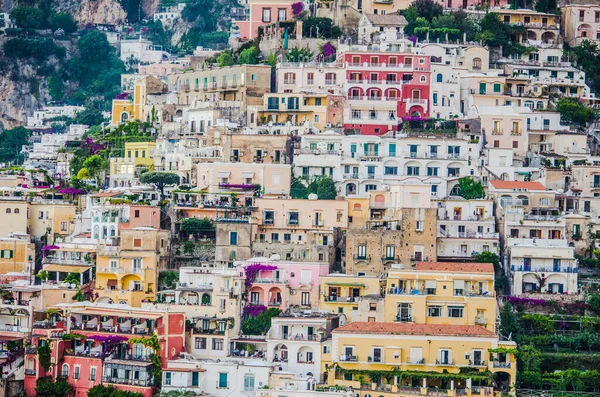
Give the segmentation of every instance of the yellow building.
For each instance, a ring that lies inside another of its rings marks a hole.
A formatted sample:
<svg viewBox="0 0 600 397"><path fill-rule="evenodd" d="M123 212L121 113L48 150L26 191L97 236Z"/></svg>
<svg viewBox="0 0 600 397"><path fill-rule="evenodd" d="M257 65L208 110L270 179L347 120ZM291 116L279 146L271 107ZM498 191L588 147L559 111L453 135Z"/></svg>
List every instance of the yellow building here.
<svg viewBox="0 0 600 397"><path fill-rule="evenodd" d="M384 323L354 322L338 328L332 332L331 357L328 380L328 384L350 386L362 397L372 396L399 397L419 395L453 396L491 396L494 392L492 383L496 384L497 389L508 392L514 384L516 375L515 342L500 342L498 336L483 327L471 325L440 325L405 323Z"/></svg>
<svg viewBox="0 0 600 397"><path fill-rule="evenodd" d="M110 157L110 186L114 187L130 185L134 179L139 178L140 171L144 170L153 171L154 167L154 161L152 153L156 147L156 142L126 142L124 150L123 157Z"/></svg>
<svg viewBox="0 0 600 397"><path fill-rule="evenodd" d="M95 293L99 295L98 302L111 303L124 303L136 307L140 307L143 300L155 300L157 277L158 271L163 268L167 258L168 246L168 231L147 227L135 227L137 228L120 230L119 246L101 245L97 252Z"/></svg>
<svg viewBox="0 0 600 397"><path fill-rule="evenodd" d="M486 263L419 262L413 268L402 269L400 264L393 267L387 272L385 306L385 322L401 322L423 324L450 325L476 325L485 327L490 331L494 331L497 309L494 288L494 270L492 264Z"/></svg>
<svg viewBox="0 0 600 397"><path fill-rule="evenodd" d="M33 271L35 259L35 245L31 243L28 235L16 234L10 237L4 237L0 238L0 274L5 275L8 273L20 273L29 274Z"/></svg>
<svg viewBox="0 0 600 397"><path fill-rule="evenodd" d="M498 9L494 11L505 24L524 26L523 33L519 33L518 42L529 43L527 44L535 46L543 43L549 45L556 45L560 44L560 36L559 32L560 26L557 19L561 17L554 14L548 14L526 9Z"/></svg>
<svg viewBox="0 0 600 397"><path fill-rule="evenodd" d="M353 198L347 197L346 201L348 204L348 212L349 216L348 225L349 228L364 228L367 224L370 218L369 202L370 198Z"/></svg>
<svg viewBox="0 0 600 397"><path fill-rule="evenodd" d="M320 130L325 130L327 123L327 110L328 98L327 94L313 93L270 93L264 95L264 111L259 112L259 117L263 123L273 122L274 123L286 123L289 121L294 125L303 123L307 121L313 126Z"/></svg>
<svg viewBox="0 0 600 397"><path fill-rule="evenodd" d="M148 94L158 94L166 92L168 86L160 80L152 76L146 76L138 81L135 85L132 99L114 99L112 103L112 110L111 125L115 126L121 123L134 120L141 121L151 121L151 112L152 106L148 104Z"/></svg>
<svg viewBox="0 0 600 397"><path fill-rule="evenodd" d="M382 283L379 277L367 276L355 276L343 274L332 274L320 277L321 292L320 295L320 309L332 313L344 314L348 321L369 321L367 314L371 312L370 306L371 302L364 309L361 304L364 298L372 296L381 297ZM374 317L373 322L377 319Z"/></svg>
<svg viewBox="0 0 600 397"><path fill-rule="evenodd" d="M50 203L46 200L39 200L30 203L30 210L29 229L32 236L40 237L47 233L51 236L58 234L62 237L70 235L73 231L73 222L76 216L78 206L65 201L63 202L56 200Z"/></svg>

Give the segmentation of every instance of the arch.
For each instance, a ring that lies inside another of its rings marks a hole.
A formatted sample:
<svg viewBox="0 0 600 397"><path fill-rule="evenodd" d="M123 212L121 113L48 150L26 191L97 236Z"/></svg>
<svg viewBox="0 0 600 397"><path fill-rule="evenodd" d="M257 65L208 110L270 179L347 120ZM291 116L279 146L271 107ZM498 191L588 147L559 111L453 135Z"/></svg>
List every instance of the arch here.
<svg viewBox="0 0 600 397"><path fill-rule="evenodd" d="M385 204L385 196L382 194L377 194L374 199L376 207L377 206L384 206Z"/></svg>
<svg viewBox="0 0 600 397"><path fill-rule="evenodd" d="M125 111L121 113L120 117L120 121L123 122L127 122L128 118L129 120L129 116L128 112L125 112Z"/></svg>
<svg viewBox="0 0 600 397"><path fill-rule="evenodd" d="M96 225L94 227L94 233L93 237L94 239L98 239L99 237L99 227L100 226Z"/></svg>
<svg viewBox="0 0 600 397"><path fill-rule="evenodd" d="M61 376L68 378L69 376L70 368L69 364L65 363L64 363L61 370Z"/></svg>
<svg viewBox="0 0 600 397"><path fill-rule="evenodd" d="M362 207L360 203L355 203L353 207L353 210L356 211L361 211L362 209Z"/></svg>
<svg viewBox="0 0 600 397"><path fill-rule="evenodd" d="M436 82L441 82L439 83L443 82L443 77L442 73L438 73L436 76Z"/></svg>
<svg viewBox="0 0 600 397"><path fill-rule="evenodd" d="M202 294L201 303L202 305L209 306L211 305L211 299L212 299L210 294L208 293L204 293Z"/></svg>
<svg viewBox="0 0 600 397"><path fill-rule="evenodd" d="M555 42L556 38L556 36L554 32L549 31L542 33L541 39L543 43L551 44Z"/></svg>
<svg viewBox="0 0 600 397"><path fill-rule="evenodd" d="M577 37L591 37L592 29L592 27L588 24L584 24L586 23L579 25L577 29L578 32Z"/></svg>
<svg viewBox="0 0 600 397"><path fill-rule="evenodd" d="M15 208L13 212L15 213L13 214L19 214L20 212L19 208Z"/></svg>
<svg viewBox="0 0 600 397"><path fill-rule="evenodd" d="M268 294L268 306L279 306L281 305L283 300L282 297L283 294L281 289L278 287L273 287L269 289Z"/></svg>
<svg viewBox="0 0 600 397"><path fill-rule="evenodd" d="M474 58L473 59L472 68L475 70L481 70L482 68L482 59L478 57Z"/></svg>
<svg viewBox="0 0 600 397"><path fill-rule="evenodd" d="M6 213L9 214L12 212L11 208L6 208Z"/></svg>
<svg viewBox="0 0 600 397"><path fill-rule="evenodd" d="M382 96L382 90L378 88L370 88L368 89L366 94L368 98L381 98Z"/></svg>
<svg viewBox="0 0 600 397"><path fill-rule="evenodd" d="M510 175L507 173L503 173L501 176L501 180L505 181L510 180Z"/></svg>
<svg viewBox="0 0 600 397"><path fill-rule="evenodd" d="M423 113L423 109L418 105L412 105L410 109L408 113L409 113L411 117L422 117Z"/></svg>
<svg viewBox="0 0 600 397"><path fill-rule="evenodd" d="M110 237L115 237L116 235L116 230L115 226L111 226L110 229Z"/></svg>
<svg viewBox="0 0 600 397"><path fill-rule="evenodd" d="M312 348L308 346L303 346L298 349L297 356L297 362L300 363L313 363L314 361L314 352Z"/></svg>
<svg viewBox="0 0 600 397"><path fill-rule="evenodd" d="M529 30L527 32L527 40L532 41L536 41L537 39L537 35L535 31Z"/></svg>
<svg viewBox="0 0 600 397"><path fill-rule="evenodd" d="M460 187L457 182L457 184L454 185L451 190L450 195L455 196L461 195L460 194Z"/></svg>
<svg viewBox="0 0 600 397"><path fill-rule="evenodd" d="M134 359L143 359L144 357L144 345L140 343L135 343L133 347L133 353Z"/></svg>
<svg viewBox="0 0 600 397"><path fill-rule="evenodd" d="M396 88L388 88L385 92L385 94L386 98L390 99L394 99L399 98L400 94L399 90Z"/></svg>
<svg viewBox="0 0 600 397"><path fill-rule="evenodd" d="M277 344L274 348L274 361L279 362L288 362L288 349L286 345L284 344ZM289 337L288 335L284 335L284 337Z"/></svg>
<svg viewBox="0 0 600 397"><path fill-rule="evenodd" d="M113 300L111 298L107 297L101 297L97 299L96 302L101 303L112 304L113 302Z"/></svg>
<svg viewBox="0 0 600 397"><path fill-rule="evenodd" d="M512 204L513 198L512 200L512 196L508 195L502 195L500 198L500 204L502 207L506 207L508 205Z"/></svg>
<svg viewBox="0 0 600 397"><path fill-rule="evenodd" d="M362 99L362 98L364 95L364 91L362 88L358 87L350 87L348 90L348 98Z"/></svg>
<svg viewBox="0 0 600 397"><path fill-rule="evenodd" d="M12 313L13 316L29 316L30 314L28 310L24 308L20 308L13 310Z"/></svg>
<svg viewBox="0 0 600 397"><path fill-rule="evenodd" d="M536 104L536 109L542 110L544 107L543 101L538 101Z"/></svg>
<svg viewBox="0 0 600 397"><path fill-rule="evenodd" d="M346 195L356 195L357 193L357 188L355 183L348 183L346 186ZM360 204L358 204L359 206L360 208Z"/></svg>
<svg viewBox="0 0 600 397"><path fill-rule="evenodd" d="M508 372L502 371L497 371L492 374L492 379L495 385L496 385L496 389L500 390L503 394L509 392L511 388L511 376Z"/></svg>
<svg viewBox="0 0 600 397"><path fill-rule="evenodd" d="M103 226L102 229L102 238L106 238L108 235L108 230L107 226Z"/></svg>

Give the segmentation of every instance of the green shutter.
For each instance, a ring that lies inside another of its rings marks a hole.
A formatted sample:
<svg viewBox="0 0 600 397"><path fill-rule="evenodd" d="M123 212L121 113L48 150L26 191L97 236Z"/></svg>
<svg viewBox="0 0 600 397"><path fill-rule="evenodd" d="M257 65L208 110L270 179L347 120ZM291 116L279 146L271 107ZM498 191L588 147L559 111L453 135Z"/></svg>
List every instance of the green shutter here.
<svg viewBox="0 0 600 397"><path fill-rule="evenodd" d="M486 84L485 82L481 82L479 85L480 94L485 94L486 92Z"/></svg>
<svg viewBox="0 0 600 397"><path fill-rule="evenodd" d="M367 155L369 151L369 147L368 143L365 143L364 146L364 154Z"/></svg>
<svg viewBox="0 0 600 397"><path fill-rule="evenodd" d="M395 143L393 144L389 144L389 155L391 156L395 156L396 154L396 145Z"/></svg>
<svg viewBox="0 0 600 397"><path fill-rule="evenodd" d="M355 153L357 150L357 145L355 144L351 144L351 153Z"/></svg>
<svg viewBox="0 0 600 397"><path fill-rule="evenodd" d="M199 373L197 372L193 372L192 375L192 386L198 386L199 384Z"/></svg>
<svg viewBox="0 0 600 397"><path fill-rule="evenodd" d="M378 156L378 150L379 144L375 144L374 147L374 155L377 156Z"/></svg>

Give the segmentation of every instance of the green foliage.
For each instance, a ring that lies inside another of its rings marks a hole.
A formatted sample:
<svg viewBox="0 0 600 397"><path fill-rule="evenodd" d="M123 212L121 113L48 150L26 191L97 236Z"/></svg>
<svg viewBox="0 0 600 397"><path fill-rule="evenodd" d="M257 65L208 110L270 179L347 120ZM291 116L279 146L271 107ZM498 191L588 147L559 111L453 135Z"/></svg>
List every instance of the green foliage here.
<svg viewBox="0 0 600 397"><path fill-rule="evenodd" d="M564 370L571 368L576 368L580 370L592 370L600 368L600 354L565 353L554 353L546 352L542 354L542 361L540 365L540 372L544 373Z"/></svg>
<svg viewBox="0 0 600 397"><path fill-rule="evenodd" d="M123 8L127 15L127 21L130 23L136 23L142 20L145 15L142 8L142 0L119 0L119 2Z"/></svg>
<svg viewBox="0 0 600 397"><path fill-rule="evenodd" d="M84 110L77 113L73 121L74 124L82 124L90 126L98 125L105 121L104 117L102 116L102 112L100 108L100 104L97 102L92 102L87 105Z"/></svg>
<svg viewBox="0 0 600 397"><path fill-rule="evenodd" d="M485 251L480 253L473 256L473 258L476 262L481 263L492 263L496 272L500 271L501 269L500 257L496 254L488 251Z"/></svg>
<svg viewBox="0 0 600 397"><path fill-rule="evenodd" d="M302 30L305 37L316 38L335 39L339 38L342 34L342 30L337 26L333 24L333 20L329 18L323 17L308 17L303 20L303 26Z"/></svg>
<svg viewBox="0 0 600 397"><path fill-rule="evenodd" d="M599 50L598 44L594 41L588 40L584 40L582 43L575 47L571 47L567 50L565 55L569 56L586 74L586 82L592 90L597 91L600 87L600 59L597 54Z"/></svg>
<svg viewBox="0 0 600 397"><path fill-rule="evenodd" d="M315 178L308 184L301 178L292 178L291 193L292 198L301 199L307 199L310 194L316 194L319 199L328 200L335 199L337 195L337 189L332 179L327 176L322 176Z"/></svg>
<svg viewBox="0 0 600 397"><path fill-rule="evenodd" d="M493 12L486 14L480 23L481 31L476 40L483 40L484 45L495 46L500 46L506 44L509 40L509 27L502 21L497 13Z"/></svg>
<svg viewBox="0 0 600 397"><path fill-rule="evenodd" d="M594 120L595 116L595 111L591 108L579 102L578 100L570 98L560 98L555 109L561 114L561 121L565 123L575 123L583 126L588 123Z"/></svg>
<svg viewBox="0 0 600 397"><path fill-rule="evenodd" d="M23 161L23 155L21 152L22 146L27 144L30 135L30 131L24 127L18 127L0 132L0 162L11 162L15 165Z"/></svg>
<svg viewBox="0 0 600 397"><path fill-rule="evenodd" d="M155 384L161 384L162 364L160 354L160 344L157 335L153 334L150 338L138 337L140 338L132 338L128 340L128 343L133 344L140 344L148 348L148 347L152 349L153 353L150 358L153 365L153 372L154 376Z"/></svg>
<svg viewBox="0 0 600 397"><path fill-rule="evenodd" d="M172 32L169 30L165 30L160 20L155 21L149 21L146 26L148 30L148 35L147 37L153 44L160 45L164 48L171 49L171 42Z"/></svg>
<svg viewBox="0 0 600 397"><path fill-rule="evenodd" d="M37 397L67 397L72 393L73 389L66 379L62 378L58 378L55 382L51 377L45 377L37 379L35 388Z"/></svg>
<svg viewBox="0 0 600 397"><path fill-rule="evenodd" d="M600 294L593 294L588 297L588 304L590 309L597 313L600 313Z"/></svg>
<svg viewBox="0 0 600 397"><path fill-rule="evenodd" d="M254 65L258 63L258 55L259 53L256 47L253 47L242 50L240 53L237 60L237 63L241 65L247 64L250 65Z"/></svg>
<svg viewBox="0 0 600 397"><path fill-rule="evenodd" d="M159 289L175 289L179 280L179 271L174 271L169 270L165 271L160 271L158 281Z"/></svg>
<svg viewBox="0 0 600 397"><path fill-rule="evenodd" d="M296 47L289 50L289 51L286 55L287 60L290 62L305 62L310 61L314 58L314 54L308 49L304 48L301 49Z"/></svg>
<svg viewBox="0 0 600 397"><path fill-rule="evenodd" d="M206 46L210 48L218 48L222 46L227 44L229 36L227 32L203 32L196 28L192 28L185 33L180 41L181 46L191 52L196 46L201 45Z"/></svg>
<svg viewBox="0 0 600 397"><path fill-rule="evenodd" d="M484 189L481 183L476 181L470 177L466 177L459 179L458 184L459 195L464 198L468 200L476 199L480 199L485 196Z"/></svg>
<svg viewBox="0 0 600 397"><path fill-rule="evenodd" d="M222 67L231 66L235 64L233 57L229 52L222 52L216 56L216 63L218 67Z"/></svg>
<svg viewBox="0 0 600 397"><path fill-rule="evenodd" d="M42 29L46 27L46 22L44 14L41 9L30 6L19 6L13 8L10 12L10 20L18 27L24 29Z"/></svg>
<svg viewBox="0 0 600 397"><path fill-rule="evenodd" d="M50 28L54 31L61 29L68 34L73 33L77 31L77 22L71 14L65 12L61 13L54 14L49 21Z"/></svg>
<svg viewBox="0 0 600 397"><path fill-rule="evenodd" d="M272 318L278 316L281 312L281 310L274 308L269 308L255 317L245 319L242 325L242 333L246 335L264 335L270 329L271 325Z"/></svg>
<svg viewBox="0 0 600 397"><path fill-rule="evenodd" d="M76 293L73 295L72 300L74 300L78 302L82 302L86 300L86 298L81 289L78 289Z"/></svg>
<svg viewBox="0 0 600 397"><path fill-rule="evenodd" d="M148 172L141 175L140 182L144 184L152 184L156 186L156 188L160 190L161 196L164 195L164 187L168 185L174 185L180 183L180 178L177 174L173 173L165 172Z"/></svg>
<svg viewBox="0 0 600 397"><path fill-rule="evenodd" d="M66 283L79 285L80 283L80 275L76 273L69 273L62 282Z"/></svg>
<svg viewBox="0 0 600 397"><path fill-rule="evenodd" d="M532 371L539 372L540 365L542 360L541 352L531 345L524 345L519 347L519 351L517 357L520 363L519 368L521 368L525 371Z"/></svg>
<svg viewBox="0 0 600 397"><path fill-rule="evenodd" d="M50 75L48 79L48 89L49 93L53 100L58 101L63 99L64 95L65 86L62 78L59 73L55 72Z"/></svg>
<svg viewBox="0 0 600 397"><path fill-rule="evenodd" d="M189 241L185 241L183 245L183 250L185 255L191 256L194 254L196 246L194 243L194 242L187 240Z"/></svg>
<svg viewBox="0 0 600 397"><path fill-rule="evenodd" d="M538 389L542 388L543 381L541 372L536 371L518 371L518 381L519 387L524 388Z"/></svg>
<svg viewBox="0 0 600 397"><path fill-rule="evenodd" d="M42 368L46 371L50 370L51 362L51 350L47 342L46 344L38 346L37 350L38 360Z"/></svg>
<svg viewBox="0 0 600 397"><path fill-rule="evenodd" d="M276 67L277 61L275 56L273 52L270 52L267 63L273 68Z"/></svg>
<svg viewBox="0 0 600 397"><path fill-rule="evenodd" d="M100 384L89 389L87 393L87 397L143 397L142 393L121 390L117 389L111 385L107 386Z"/></svg>
<svg viewBox="0 0 600 397"><path fill-rule="evenodd" d="M546 333L554 333L555 331L554 322L548 316L538 313L533 314L525 314L521 315L521 320L523 328L528 328L539 333L545 334Z"/></svg>
<svg viewBox="0 0 600 397"><path fill-rule="evenodd" d="M505 337L507 337L512 334L512 339L514 340L521 330L521 328L517 317L513 311L513 307L508 303L504 303L500 315L500 334Z"/></svg>
<svg viewBox="0 0 600 397"><path fill-rule="evenodd" d="M555 14L558 13L558 5L556 0L537 0L535 4L535 10L539 12L546 13L551 13Z"/></svg>
<svg viewBox="0 0 600 397"><path fill-rule="evenodd" d="M187 218L182 221L181 226L181 230L185 233L189 235L203 233L201 232L213 231L215 230L215 226L210 219L206 218L201 219L197 218Z"/></svg>
<svg viewBox="0 0 600 397"><path fill-rule="evenodd" d="M49 39L27 38L17 37L6 40L3 45L3 49L4 53L7 58L24 59L34 59L38 61L44 61L53 56L59 59L63 59L67 53L64 48L55 44L53 40Z"/></svg>

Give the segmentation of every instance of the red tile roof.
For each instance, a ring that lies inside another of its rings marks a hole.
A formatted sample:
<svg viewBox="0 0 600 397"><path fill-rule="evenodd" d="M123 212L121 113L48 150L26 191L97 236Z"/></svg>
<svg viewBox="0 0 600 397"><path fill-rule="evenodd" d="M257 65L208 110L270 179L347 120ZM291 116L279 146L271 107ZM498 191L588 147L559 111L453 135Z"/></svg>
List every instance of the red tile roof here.
<svg viewBox="0 0 600 397"><path fill-rule="evenodd" d="M100 193L98 193L91 196L93 197L112 197L124 194L121 192L102 192Z"/></svg>
<svg viewBox="0 0 600 397"><path fill-rule="evenodd" d="M489 182L494 188L499 189L516 189L537 190L547 190L542 183L538 182L514 181L493 180Z"/></svg>
<svg viewBox="0 0 600 397"><path fill-rule="evenodd" d="M495 337L493 332L481 326L471 325L455 325L400 323L362 322L353 322L338 328L333 331L335 333L351 333L374 334L401 335L445 336L483 337Z"/></svg>
<svg viewBox="0 0 600 397"><path fill-rule="evenodd" d="M457 272L466 273L494 273L493 263L467 263L445 262L417 262L415 266L415 270L426 271Z"/></svg>

